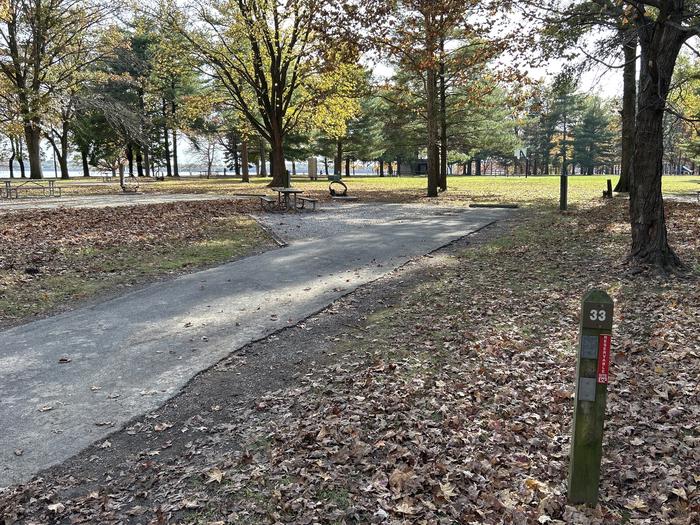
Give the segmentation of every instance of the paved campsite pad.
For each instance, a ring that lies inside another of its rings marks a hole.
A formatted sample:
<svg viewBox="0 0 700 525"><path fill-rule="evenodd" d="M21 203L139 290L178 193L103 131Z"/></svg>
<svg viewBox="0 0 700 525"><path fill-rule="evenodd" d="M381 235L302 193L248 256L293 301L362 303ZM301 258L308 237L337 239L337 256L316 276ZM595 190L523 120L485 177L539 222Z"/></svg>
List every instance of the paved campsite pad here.
<svg viewBox="0 0 700 525"><path fill-rule="evenodd" d="M25 480L38 470L60 462L114 431L134 417L154 409L177 393L194 376L238 348L288 326L292 326L361 285L381 277L412 258L434 250L508 215L504 210L456 210L419 206L358 204L313 214L271 215L264 220L278 226L282 235L293 239L292 229L307 231L287 247L155 285L113 300L5 331L0 356L0 455L0 486Z"/></svg>

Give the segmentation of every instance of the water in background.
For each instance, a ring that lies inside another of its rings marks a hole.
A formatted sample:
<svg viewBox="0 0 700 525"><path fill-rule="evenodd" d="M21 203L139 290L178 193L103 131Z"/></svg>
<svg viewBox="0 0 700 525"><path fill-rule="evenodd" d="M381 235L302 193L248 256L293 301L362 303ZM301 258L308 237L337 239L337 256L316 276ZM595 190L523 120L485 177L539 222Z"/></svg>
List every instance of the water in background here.
<svg viewBox="0 0 700 525"><path fill-rule="evenodd" d="M180 176L205 177L207 172L205 167L180 167ZM367 176L378 175L377 169L370 165L355 166L354 175L359 176ZM217 176L235 176L235 171L226 169L222 166L216 166L212 168L212 175ZM111 176L111 171L91 168L91 178L100 178L106 176ZM303 162L296 163L296 172L297 176L306 176L308 172L307 164ZM50 179L55 178L56 173L52 166L44 166L43 173L45 179ZM69 174L71 178L83 178L82 169L79 168L75 169L69 169ZM319 162L317 172L319 177L325 177L325 173L323 163ZM10 177L10 172L6 169L0 169L0 179L6 179ZM251 176L256 177L257 173L254 165L251 165L249 172ZM16 179L20 179L20 171L18 166L15 166L14 175ZM165 169L161 168L155 170L155 175L165 175ZM28 161L25 166L25 175L29 177ZM329 163L329 173L332 174L333 168L332 163ZM291 171L291 163L287 163L287 168ZM60 170L57 177L60 178Z"/></svg>

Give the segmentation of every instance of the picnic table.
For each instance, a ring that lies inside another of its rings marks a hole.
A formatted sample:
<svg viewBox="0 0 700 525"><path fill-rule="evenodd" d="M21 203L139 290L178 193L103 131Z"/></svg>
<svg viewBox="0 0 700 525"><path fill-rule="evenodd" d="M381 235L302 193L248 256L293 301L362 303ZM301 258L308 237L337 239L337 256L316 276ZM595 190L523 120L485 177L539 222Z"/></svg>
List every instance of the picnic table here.
<svg viewBox="0 0 700 525"><path fill-rule="evenodd" d="M278 209L297 209L297 198L298 194L304 193L304 191L296 188L271 188L278 193ZM293 206L290 207L290 200L294 201L293 202Z"/></svg>
<svg viewBox="0 0 700 525"><path fill-rule="evenodd" d="M266 196L260 196L262 208L271 211L275 210L279 211L286 211L290 210L295 211L304 209L307 203L311 205L314 211L318 199L299 196L305 191L295 188L272 188L273 191L277 192L277 199L276 204L274 198Z"/></svg>
<svg viewBox="0 0 700 525"><path fill-rule="evenodd" d="M61 190L60 186L56 185L54 180L43 180L39 181L35 180L26 180L19 183L14 180L6 180L4 183L4 187L1 196L8 199L19 198L19 193L23 192L27 193L36 191L37 192L41 191L41 196L46 197L61 197Z"/></svg>

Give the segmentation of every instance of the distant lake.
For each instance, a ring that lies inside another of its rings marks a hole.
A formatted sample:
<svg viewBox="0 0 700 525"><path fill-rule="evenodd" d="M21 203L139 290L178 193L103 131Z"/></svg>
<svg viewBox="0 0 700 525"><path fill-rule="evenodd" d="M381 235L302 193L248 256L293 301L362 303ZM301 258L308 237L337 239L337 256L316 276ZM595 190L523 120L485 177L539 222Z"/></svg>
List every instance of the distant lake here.
<svg viewBox="0 0 700 525"><path fill-rule="evenodd" d="M185 167L180 167L180 176L189 176L198 177L206 174L206 167L199 167L195 168ZM355 166L354 175L372 175L376 174L371 167L365 166ZM111 171L99 170L91 167L90 174L95 177L111 176ZM55 172L52 165L48 167L44 166L43 171L44 178L50 179L55 177ZM306 162L296 164L296 171L297 175L304 175L308 173ZM81 168L70 168L69 172L70 178L82 178L83 174ZM9 170L5 169L6 163L0 169L0 179L5 179L10 177ZM220 175L224 174L224 166L217 166L212 168L212 174ZM324 176L325 172L323 162L319 161L317 168L319 176ZM14 174L15 178L20 178L20 172L19 167L15 165ZM251 166L250 173L253 177L257 175L255 167ZM25 174L29 178L29 170L28 161L25 164ZM235 175L235 171L226 169L226 175L231 176ZM333 164L331 160L329 163L329 172L332 173L333 169ZM165 175L165 170L162 168L156 172L161 175ZM291 170L291 163L287 162L287 169ZM345 165L343 165L343 173L345 173ZM60 170L57 177L60 178Z"/></svg>

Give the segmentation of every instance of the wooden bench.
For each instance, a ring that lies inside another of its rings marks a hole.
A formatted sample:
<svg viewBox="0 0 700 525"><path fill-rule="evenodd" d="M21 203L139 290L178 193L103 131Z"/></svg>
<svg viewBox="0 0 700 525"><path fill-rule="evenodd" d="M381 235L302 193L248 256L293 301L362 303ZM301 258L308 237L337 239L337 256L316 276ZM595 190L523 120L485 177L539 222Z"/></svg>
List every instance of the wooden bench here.
<svg viewBox="0 0 700 525"><path fill-rule="evenodd" d="M266 196L260 196L261 206L263 210L271 211L274 207L276 204L276 199L272 197Z"/></svg>
<svg viewBox="0 0 700 525"><path fill-rule="evenodd" d="M315 211L316 204L318 201L318 199L307 197L298 197L299 202L300 200L300 206L299 204L298 209L304 209L306 203L310 203L312 206L312 210Z"/></svg>

